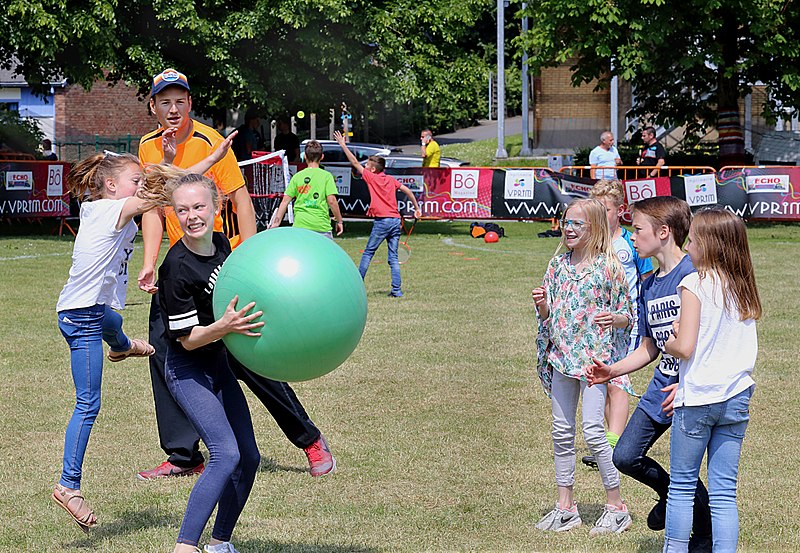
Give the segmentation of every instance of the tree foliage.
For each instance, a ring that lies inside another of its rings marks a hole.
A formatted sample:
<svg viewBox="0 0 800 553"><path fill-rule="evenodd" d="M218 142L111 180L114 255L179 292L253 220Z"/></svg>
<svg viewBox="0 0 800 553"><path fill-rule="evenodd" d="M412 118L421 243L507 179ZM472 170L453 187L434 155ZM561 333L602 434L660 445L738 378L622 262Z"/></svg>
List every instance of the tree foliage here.
<svg viewBox="0 0 800 553"><path fill-rule="evenodd" d="M2 104L0 104L0 149L8 149L16 152L20 152L35 155L38 147L44 137L42 132L37 124L35 119L29 118L20 119L18 111L8 109Z"/></svg>
<svg viewBox="0 0 800 553"><path fill-rule="evenodd" d="M685 0L677 3L664 0L540 0L528 4L533 23L530 33L519 42L528 47L533 71L566 62L573 64L573 84L577 85L597 79L600 87L608 86L611 76L616 75L633 83L635 99L632 114L665 126L686 125L689 131L703 130L716 123L717 106L732 107L758 83L766 86L770 96L762 108L764 115L773 119L789 107L795 114L800 106L800 39L796 32L800 19L800 8L790 0Z"/></svg>
<svg viewBox="0 0 800 553"><path fill-rule="evenodd" d="M494 30L494 0L430 0L421 3L410 0L139 0L7 0L5 13L0 13L0 23L9 33L0 37L0 54L9 66L14 55L19 62L19 69L29 83L43 83L60 75L87 88L99 77L114 81L123 79L138 86L143 96L148 93L151 76L168 67L175 67L189 76L196 110L207 115L221 109L246 105L261 106L265 111L324 110L345 102L368 113L385 104L406 106L409 111L420 110L430 126L444 128L477 117L482 111L488 67L492 65Z"/></svg>

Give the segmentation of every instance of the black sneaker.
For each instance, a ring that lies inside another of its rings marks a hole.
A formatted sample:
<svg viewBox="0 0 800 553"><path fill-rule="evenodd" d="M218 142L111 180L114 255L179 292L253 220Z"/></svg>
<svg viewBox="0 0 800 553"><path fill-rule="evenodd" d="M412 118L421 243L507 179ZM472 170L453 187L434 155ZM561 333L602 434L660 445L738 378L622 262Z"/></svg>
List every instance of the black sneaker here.
<svg viewBox="0 0 800 553"><path fill-rule="evenodd" d="M711 553L713 541L711 536L699 536L692 534L689 541L688 549L689 553Z"/></svg>
<svg viewBox="0 0 800 553"><path fill-rule="evenodd" d="M665 526L667 503L667 499L665 498L659 500L651 510L647 518L647 525L650 530L657 531L664 530Z"/></svg>
<svg viewBox="0 0 800 553"><path fill-rule="evenodd" d="M593 455L582 456L581 460L583 464L591 468L597 468L597 463Z"/></svg>

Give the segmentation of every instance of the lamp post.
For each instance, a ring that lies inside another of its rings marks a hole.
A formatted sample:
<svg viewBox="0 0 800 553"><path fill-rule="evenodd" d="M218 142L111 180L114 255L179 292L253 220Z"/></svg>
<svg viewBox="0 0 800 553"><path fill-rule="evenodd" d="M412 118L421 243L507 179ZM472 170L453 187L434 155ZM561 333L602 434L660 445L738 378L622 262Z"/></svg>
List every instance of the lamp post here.
<svg viewBox="0 0 800 553"><path fill-rule="evenodd" d="M527 62L528 58L527 51L524 49L522 57L522 74L521 76L522 84L522 144L520 156L524 157L531 156L529 132L529 87L528 66ZM523 15L522 22L522 30L523 36L528 30L528 20L527 15ZM523 1L522 6L523 14L527 8L527 3Z"/></svg>
<svg viewBox="0 0 800 553"><path fill-rule="evenodd" d="M504 159L508 158L508 154L505 148L504 134L505 112L504 114L505 92L504 63L504 14L505 0L497 0L497 107L497 121L498 145L495 157L498 159Z"/></svg>

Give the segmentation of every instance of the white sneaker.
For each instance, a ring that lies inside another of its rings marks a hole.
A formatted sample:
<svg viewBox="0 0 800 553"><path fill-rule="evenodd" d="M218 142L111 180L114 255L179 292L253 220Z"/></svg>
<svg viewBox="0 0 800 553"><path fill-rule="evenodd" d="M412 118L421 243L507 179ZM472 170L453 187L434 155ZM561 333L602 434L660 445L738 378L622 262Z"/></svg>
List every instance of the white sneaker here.
<svg viewBox="0 0 800 553"><path fill-rule="evenodd" d="M611 533L621 533L627 530L632 524L632 519L626 507L620 509L612 505L607 504L604 508L603 512L596 522L594 527L589 532L590 535L597 535Z"/></svg>
<svg viewBox="0 0 800 553"><path fill-rule="evenodd" d="M235 549L233 545L229 542L223 542L216 545L204 545L204 553L241 553Z"/></svg>
<svg viewBox="0 0 800 553"><path fill-rule="evenodd" d="M576 504L573 510L560 509L557 503L555 508L541 519L535 526L538 529L547 531L564 532L572 529L581 526L582 522Z"/></svg>

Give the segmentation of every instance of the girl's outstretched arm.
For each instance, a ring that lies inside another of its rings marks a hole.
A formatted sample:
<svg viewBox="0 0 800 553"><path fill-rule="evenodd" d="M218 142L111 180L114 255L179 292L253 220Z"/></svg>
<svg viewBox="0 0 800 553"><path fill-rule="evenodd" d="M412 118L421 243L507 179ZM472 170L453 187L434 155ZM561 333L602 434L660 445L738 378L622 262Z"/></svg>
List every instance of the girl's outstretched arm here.
<svg viewBox="0 0 800 553"><path fill-rule="evenodd" d="M140 215L156 207L156 203L149 199L142 198L138 196L132 196L127 198L121 212L116 226L117 230L120 230L132 220L135 216Z"/></svg>
<svg viewBox="0 0 800 553"><path fill-rule="evenodd" d="M660 352L651 338L647 337L643 337L639 346L626 357L615 363L608 365L593 357L593 365L586 368L586 372L587 380L590 385L603 383L620 376L631 373L644 367L657 358Z"/></svg>
<svg viewBox="0 0 800 553"><path fill-rule="evenodd" d="M217 146L205 159L186 169L186 173L200 174L204 174L212 168L217 163L225 157L230 149L232 142L238 131L233 131L230 135L218 144Z"/></svg>

